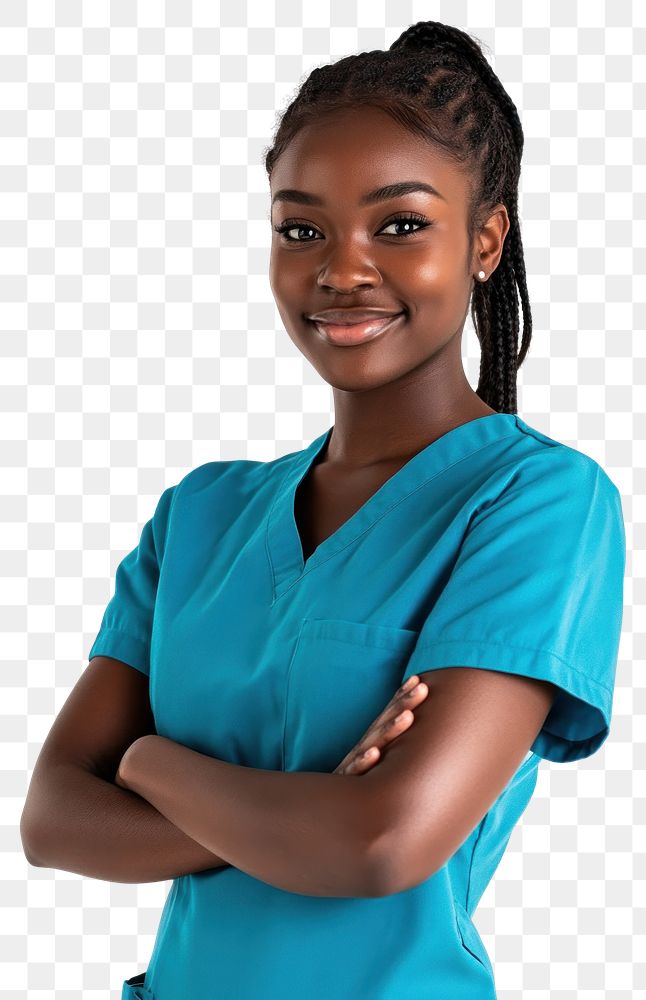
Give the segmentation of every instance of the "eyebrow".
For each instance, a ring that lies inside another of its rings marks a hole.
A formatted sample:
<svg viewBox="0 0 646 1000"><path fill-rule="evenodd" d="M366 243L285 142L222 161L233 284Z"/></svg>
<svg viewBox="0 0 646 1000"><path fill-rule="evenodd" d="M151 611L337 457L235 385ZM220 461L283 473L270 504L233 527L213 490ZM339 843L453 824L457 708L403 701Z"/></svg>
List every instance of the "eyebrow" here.
<svg viewBox="0 0 646 1000"><path fill-rule="evenodd" d="M430 184L419 181L402 181L380 187L364 195L360 200L359 204L363 206L403 196L410 193L421 192L446 200L442 194ZM271 205L278 201L284 202L289 201L310 206L323 206L325 201L316 195L295 189L281 189L274 195Z"/></svg>

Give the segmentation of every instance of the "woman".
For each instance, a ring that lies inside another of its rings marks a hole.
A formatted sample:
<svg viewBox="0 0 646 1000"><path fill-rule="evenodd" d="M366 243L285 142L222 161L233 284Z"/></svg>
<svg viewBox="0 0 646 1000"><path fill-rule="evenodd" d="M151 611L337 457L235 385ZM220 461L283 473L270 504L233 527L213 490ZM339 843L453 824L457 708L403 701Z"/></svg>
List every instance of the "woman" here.
<svg viewBox="0 0 646 1000"><path fill-rule="evenodd" d="M35 862L127 881L173 877L148 969L123 983L124 998L268 1000L290 996L319 1000L488 1000L496 995L492 966L471 917L534 790L539 761L572 762L596 752L608 736L622 614L625 543L619 490L595 460L530 428L516 413L516 373L530 346L531 321L517 208L523 131L514 105L472 37L446 24L421 22L408 28L389 50L360 53L313 71L285 112L266 156L272 203L271 285L286 332L334 392L335 423L304 449L271 461L214 461L198 467L163 493L135 548L117 569L115 591L89 654L90 663L43 748L25 812L24 836ZM461 335L470 306L482 351L479 387L473 391L462 368ZM128 798L133 844L124 858L122 797ZM395 725L411 677L415 711ZM68 816L77 806L87 835ZM518 348L520 296L524 332ZM373 757L357 759L373 743Z"/></svg>

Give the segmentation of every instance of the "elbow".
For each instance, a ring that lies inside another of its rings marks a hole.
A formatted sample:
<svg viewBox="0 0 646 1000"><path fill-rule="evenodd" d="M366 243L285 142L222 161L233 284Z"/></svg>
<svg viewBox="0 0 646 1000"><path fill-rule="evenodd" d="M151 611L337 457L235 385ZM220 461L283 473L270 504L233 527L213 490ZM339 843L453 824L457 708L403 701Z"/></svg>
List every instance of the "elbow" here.
<svg viewBox="0 0 646 1000"><path fill-rule="evenodd" d="M370 896L376 898L390 896L414 888L424 880L423 878L412 877L410 871L404 872L400 866L395 864L391 855L383 855L382 857L376 856L371 867L370 888Z"/></svg>
<svg viewBox="0 0 646 1000"><path fill-rule="evenodd" d="M404 853L396 848L396 837L392 837L376 827L372 827L372 835L364 836L356 868L362 872L365 890L362 894L371 898L380 898L400 892L404 888L408 888L412 885L407 883L402 868L406 860L400 856Z"/></svg>
<svg viewBox="0 0 646 1000"><path fill-rule="evenodd" d="M402 876L401 869L393 853L384 846L376 844L371 854L369 862L366 866L366 882L369 890L366 894L373 898L380 898L392 895L411 887Z"/></svg>
<svg viewBox="0 0 646 1000"><path fill-rule="evenodd" d="M39 861L36 856L26 849L23 849L24 854L27 861L30 866L35 867L43 867Z"/></svg>
<svg viewBox="0 0 646 1000"><path fill-rule="evenodd" d="M21 816L19 829L23 852L27 861L31 866L38 867L42 866L39 860L35 845L36 839L34 834L33 823L28 818L26 805Z"/></svg>
<svg viewBox="0 0 646 1000"><path fill-rule="evenodd" d="M352 874L347 881L348 895L378 898L395 894L415 886L433 873L429 871L421 874L416 870L413 862L414 852L409 849L411 842L410 830L402 829L403 823L388 808L388 803L375 784L365 781L362 791L366 794L357 795L356 788L352 788L345 819L346 843L352 843L352 853L349 859ZM351 828L355 835L351 838L346 835Z"/></svg>
<svg viewBox="0 0 646 1000"><path fill-rule="evenodd" d="M429 858L426 849L416 853L414 848L407 847L407 841L402 830L399 836L394 832L376 841L373 847L370 864L370 874L371 896L384 897L413 889L434 875L442 865Z"/></svg>
<svg viewBox="0 0 646 1000"><path fill-rule="evenodd" d="M389 894L387 873L376 850L371 847L367 848L364 844L360 851L354 854L353 874L348 880L345 890L345 894L352 897L379 898Z"/></svg>
<svg viewBox="0 0 646 1000"><path fill-rule="evenodd" d="M339 884L339 889L325 894L353 897L377 898L388 894L389 873L388 868L388 855L382 847L382 832L374 818L378 816L372 796L356 795L358 783L351 779L345 787L349 789L342 820L335 828L332 839L337 845L337 856L330 864L330 868Z"/></svg>

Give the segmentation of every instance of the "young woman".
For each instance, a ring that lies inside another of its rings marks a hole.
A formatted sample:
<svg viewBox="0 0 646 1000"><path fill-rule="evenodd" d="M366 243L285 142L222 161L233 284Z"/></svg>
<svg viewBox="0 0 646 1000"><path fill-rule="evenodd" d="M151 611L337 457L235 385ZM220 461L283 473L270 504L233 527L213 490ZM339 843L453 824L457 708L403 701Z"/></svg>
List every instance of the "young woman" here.
<svg viewBox="0 0 646 1000"><path fill-rule="evenodd" d="M123 983L123 997L224 1000L489 1000L495 996L493 969L471 917L534 790L540 759L567 763L593 754L608 736L622 615L625 542L619 491L596 461L532 428L516 414L516 375L530 345L531 323L517 205L523 134L515 106L472 37L449 25L420 21L384 51L362 52L313 71L283 115L266 161L271 193L271 287L288 335L333 391L335 423L304 449L270 461L208 461L165 490L135 549L124 558L85 672L53 727L35 770L22 824L25 844L33 861L122 882L173 878L148 968ZM482 351L479 387L473 391L462 368L461 336L470 307ZM519 350L519 298L524 322ZM408 702L401 685L414 683Z"/></svg>

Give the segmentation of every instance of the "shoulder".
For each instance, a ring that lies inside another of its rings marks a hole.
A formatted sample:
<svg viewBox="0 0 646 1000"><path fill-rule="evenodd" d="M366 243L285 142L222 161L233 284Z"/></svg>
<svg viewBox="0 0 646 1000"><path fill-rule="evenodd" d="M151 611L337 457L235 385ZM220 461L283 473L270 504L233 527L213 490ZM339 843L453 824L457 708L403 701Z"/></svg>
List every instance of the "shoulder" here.
<svg viewBox="0 0 646 1000"><path fill-rule="evenodd" d="M262 493L271 492L283 479L289 461L294 453L270 460L237 459L208 461L191 469L176 483L166 488L159 499L153 521L160 530L169 530L178 519L185 521L187 515L198 519L202 516L209 516L215 510L222 516L228 508L238 510L245 501Z"/></svg>
<svg viewBox="0 0 646 1000"><path fill-rule="evenodd" d="M538 497L583 508L592 503L620 503L620 493L617 486L600 463L587 453L581 450L550 437L517 416L517 425L520 435L509 464L503 470L502 493L522 493L529 491Z"/></svg>
<svg viewBox="0 0 646 1000"><path fill-rule="evenodd" d="M478 484L471 497L466 535L472 546L482 546L484 540L494 545L520 551L521 546L528 557L566 561L575 552L610 550L617 553L626 545L621 495L616 485L598 461L583 451L551 438L517 418L518 435L513 436L500 456L492 462L485 479Z"/></svg>

